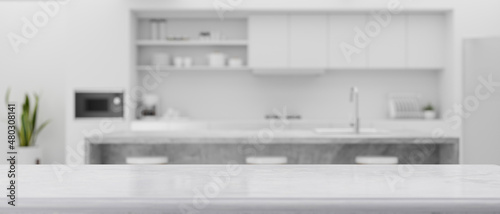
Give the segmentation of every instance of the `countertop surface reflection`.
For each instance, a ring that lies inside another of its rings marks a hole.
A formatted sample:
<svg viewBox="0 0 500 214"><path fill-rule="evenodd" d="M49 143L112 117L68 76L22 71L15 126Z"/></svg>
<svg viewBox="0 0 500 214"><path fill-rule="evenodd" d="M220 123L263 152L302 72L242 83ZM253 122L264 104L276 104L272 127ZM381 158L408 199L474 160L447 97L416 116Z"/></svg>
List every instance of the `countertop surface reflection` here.
<svg viewBox="0 0 500 214"><path fill-rule="evenodd" d="M240 211L271 210L304 210L323 211L327 210L346 211L360 210L387 211L409 210L414 211L500 211L500 166L490 165L306 165L227 165L86 165L74 166L52 165L19 165L17 181L18 189L18 211L36 210L42 208L47 210L102 209L155 211L159 210L183 213L182 209L192 209L198 211L236 210ZM4 171L8 171L8 165L0 167ZM6 184L8 180L4 176L1 181Z"/></svg>

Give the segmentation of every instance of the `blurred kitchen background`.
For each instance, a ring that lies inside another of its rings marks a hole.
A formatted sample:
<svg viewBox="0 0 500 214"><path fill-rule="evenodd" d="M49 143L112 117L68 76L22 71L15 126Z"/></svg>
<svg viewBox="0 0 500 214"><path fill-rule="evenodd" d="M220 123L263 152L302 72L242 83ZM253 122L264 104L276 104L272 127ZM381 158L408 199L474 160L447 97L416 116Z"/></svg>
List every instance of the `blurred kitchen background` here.
<svg viewBox="0 0 500 214"><path fill-rule="evenodd" d="M45 164L65 163L69 165L88 164L222 164L229 163L266 164L445 164L468 163L500 164L499 97L495 91L498 86L500 65L497 59L500 53L500 2L492 0L476 1L437 0L401 1L382 0L328 1L243 0L239 1L80 0L50 1L0 1L0 45L0 92L2 96L11 88L10 101L16 103L20 113L25 93L39 92L40 96L38 121L51 120L33 141L37 151L27 154L29 161ZM2 108L0 130L7 130L6 110ZM0 138L6 139L6 131L1 131ZM7 143L0 154L6 155Z"/></svg>

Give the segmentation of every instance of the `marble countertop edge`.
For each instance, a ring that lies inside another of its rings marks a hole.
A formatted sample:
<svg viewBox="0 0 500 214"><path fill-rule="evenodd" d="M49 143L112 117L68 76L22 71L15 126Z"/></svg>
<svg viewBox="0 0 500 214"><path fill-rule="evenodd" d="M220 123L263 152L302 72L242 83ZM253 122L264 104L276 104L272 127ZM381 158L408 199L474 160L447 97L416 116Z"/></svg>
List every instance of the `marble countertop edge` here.
<svg viewBox="0 0 500 214"><path fill-rule="evenodd" d="M210 198L208 205L202 209L208 211L219 210L292 210L296 211L319 210L351 211L362 210L393 211L410 210L424 212L430 212L438 210L442 212L451 212L455 211L468 212L498 212L500 209L500 196L496 199L488 198L472 198L468 199L464 198L457 199L443 198L340 198L333 199L317 198L309 198L305 199L299 198L265 198L253 199L243 198L239 199L217 198ZM181 206L193 207L192 203L192 199L178 198L180 199L168 198L137 198L133 199L127 198L52 198L36 199L24 198L19 200L19 206L15 207L5 207L11 210L48 210L52 209L57 210L71 209L72 210L114 209L119 210L135 210L147 211L165 210L180 211Z"/></svg>

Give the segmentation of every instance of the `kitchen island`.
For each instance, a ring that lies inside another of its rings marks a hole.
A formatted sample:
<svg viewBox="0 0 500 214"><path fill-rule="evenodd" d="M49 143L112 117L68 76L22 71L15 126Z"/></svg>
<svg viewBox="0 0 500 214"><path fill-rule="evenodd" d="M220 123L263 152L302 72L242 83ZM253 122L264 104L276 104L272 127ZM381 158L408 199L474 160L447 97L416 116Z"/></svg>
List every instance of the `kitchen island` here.
<svg viewBox="0 0 500 214"><path fill-rule="evenodd" d="M311 130L289 130L272 132L245 130L219 130L215 131L187 131L143 132L119 132L106 134L98 138L86 138L86 155L85 160L87 164L124 164L127 157L167 156L170 164L222 164L231 163L244 164L247 156L269 156L286 157L289 164L352 164L357 156L394 156L399 158L399 163L416 164L459 164L459 137L452 137L432 136L428 133L408 132L345 134L316 133Z"/></svg>
<svg viewBox="0 0 500 214"><path fill-rule="evenodd" d="M434 213L438 212L496 213L500 212L500 166L488 165L373 165L369 166L357 165L270 165L264 166L244 165L83 165L72 167L54 165L18 165L16 207L9 207L6 202L1 205L0 213L14 212L19 213L203 213L377 213L385 212L396 213ZM7 171L9 166L0 166L0 170ZM8 178L2 177L1 181L5 184Z"/></svg>

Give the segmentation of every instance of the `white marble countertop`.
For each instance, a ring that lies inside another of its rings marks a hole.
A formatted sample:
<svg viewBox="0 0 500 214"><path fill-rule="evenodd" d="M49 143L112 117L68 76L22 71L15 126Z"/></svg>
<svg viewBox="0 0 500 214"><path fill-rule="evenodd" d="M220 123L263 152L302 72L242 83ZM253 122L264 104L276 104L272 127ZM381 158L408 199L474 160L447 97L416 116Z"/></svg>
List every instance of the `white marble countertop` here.
<svg viewBox="0 0 500 214"><path fill-rule="evenodd" d="M460 142L458 137L434 137L429 133L407 131L353 134L349 133L317 133L312 130L289 130L269 132L265 130L221 130L201 131L124 131L105 134L100 138L87 138L88 142L96 144L125 143L221 143L232 143L245 142L249 139L254 139L259 137L263 138L262 143L360 143L399 143L422 144L426 143L453 144Z"/></svg>
<svg viewBox="0 0 500 214"><path fill-rule="evenodd" d="M145 213L150 212L173 213L207 213L233 213L237 211L249 211L246 213L265 213L269 211L281 211L278 213L287 213L292 211L312 213L320 212L324 213L361 212L474 212L500 212L500 166L488 165L393 165L377 166L355 165L270 165L266 166L248 165L160 165L152 166L130 165L91 165L71 166L49 165L18 165L18 189L17 207L7 207L5 195L1 207L0 213L14 211L30 213L53 211L65 213L75 211L113 211ZM1 182L6 185L7 177L2 175ZM6 172L9 166L3 165L0 170Z"/></svg>

